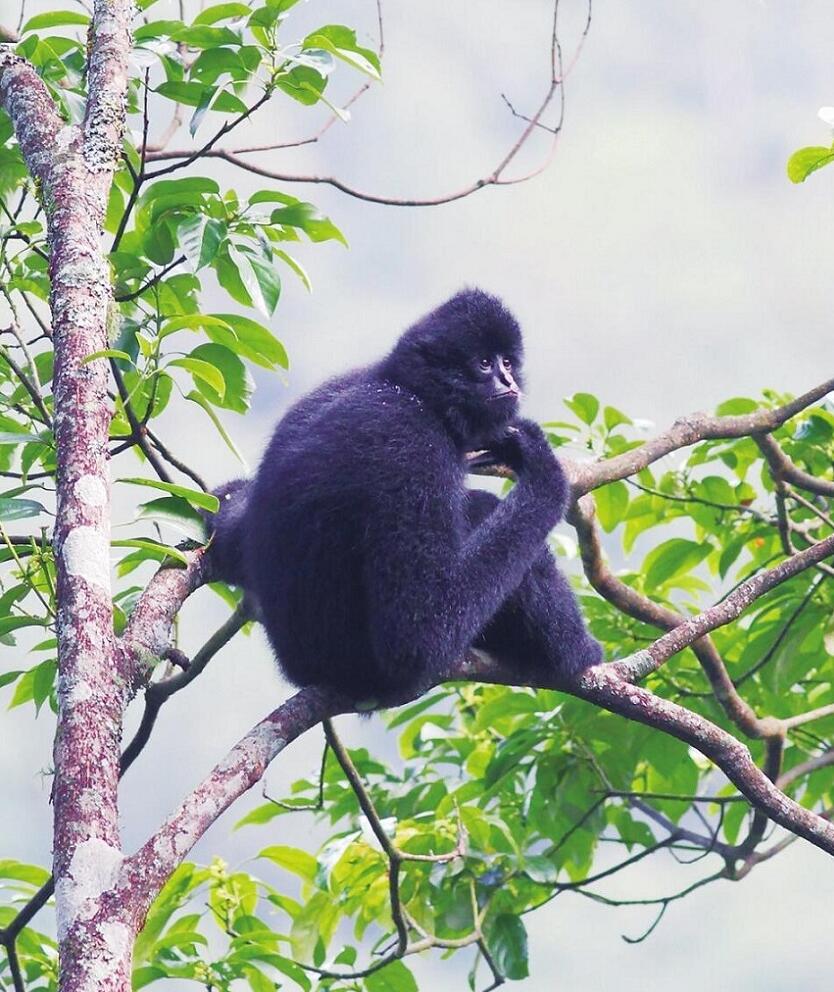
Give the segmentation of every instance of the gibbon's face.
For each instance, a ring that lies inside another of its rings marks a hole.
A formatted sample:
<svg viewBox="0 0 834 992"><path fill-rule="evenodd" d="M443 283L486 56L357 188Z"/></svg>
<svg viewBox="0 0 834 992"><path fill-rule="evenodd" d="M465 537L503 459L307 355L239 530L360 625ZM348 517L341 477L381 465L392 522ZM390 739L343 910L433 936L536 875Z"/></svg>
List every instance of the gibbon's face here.
<svg viewBox="0 0 834 992"><path fill-rule="evenodd" d="M491 354L483 353L471 360L469 370L475 393L485 410L489 419L505 420L513 417L517 409L520 396L520 388L516 380L516 357L510 353L496 352Z"/></svg>
<svg viewBox="0 0 834 992"><path fill-rule="evenodd" d="M522 387L521 366L524 352L519 324L498 298L477 290L464 290L428 314L406 331L381 367L382 376L409 388L443 419L458 444L487 446L516 416Z"/></svg>

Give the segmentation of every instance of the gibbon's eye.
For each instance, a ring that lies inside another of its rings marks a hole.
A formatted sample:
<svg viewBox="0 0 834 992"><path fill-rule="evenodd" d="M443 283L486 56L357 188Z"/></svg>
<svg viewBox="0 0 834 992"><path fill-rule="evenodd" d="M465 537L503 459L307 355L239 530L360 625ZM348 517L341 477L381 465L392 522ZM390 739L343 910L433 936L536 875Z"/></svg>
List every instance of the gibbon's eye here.
<svg viewBox="0 0 834 992"><path fill-rule="evenodd" d="M488 357L482 357L479 362L479 366L481 370L486 372L490 370L492 366L492 360Z"/></svg>
<svg viewBox="0 0 834 992"><path fill-rule="evenodd" d="M502 364L506 370L511 371L513 367L513 364L510 358L504 357L502 360Z"/></svg>

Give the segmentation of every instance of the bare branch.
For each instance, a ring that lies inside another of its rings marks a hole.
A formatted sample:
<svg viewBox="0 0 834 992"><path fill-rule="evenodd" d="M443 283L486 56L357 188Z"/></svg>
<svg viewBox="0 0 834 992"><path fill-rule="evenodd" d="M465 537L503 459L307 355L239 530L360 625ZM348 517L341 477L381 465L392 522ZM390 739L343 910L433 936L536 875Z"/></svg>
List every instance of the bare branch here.
<svg viewBox="0 0 834 992"><path fill-rule="evenodd" d="M170 644L170 631L175 617L188 596L207 580L207 564L204 548L185 553L189 563L184 568L173 565L163 565L147 585L132 613L117 648L118 664L130 692L135 692L149 675L153 664L164 655Z"/></svg>
<svg viewBox="0 0 834 992"><path fill-rule="evenodd" d="M184 149L150 152L147 158L156 160L176 159L175 164L150 174L147 178L157 177L181 168L198 158L218 158L249 172L281 182L328 185L346 194L363 201L402 207L436 206L464 198L488 186L508 185L528 180L542 171L548 164L561 128L564 115L563 82L575 62L590 28L591 8L589 3L586 22L574 57L568 70L562 69L557 27L559 2L554 3L551 37L551 77L545 95L521 134L490 173L455 191L429 198L401 198L376 194L361 190L334 176L296 174L273 170L241 158L240 154L271 149L260 146L238 149L215 148L216 143L231 129L251 114L264 100L260 101L245 114L224 126L198 151ZM558 122L552 130L554 144L541 165L524 175L511 178L505 178L506 171L541 125L542 118L552 103L557 91L561 94L561 109ZM305 144L317 137L296 144Z"/></svg>
<svg viewBox="0 0 834 992"><path fill-rule="evenodd" d="M409 931L400 897L399 886L399 875L402 859L399 852L389 838L346 748L342 744L329 718L324 718L323 723L326 740L337 759L375 836L388 860L389 894L391 914L397 934L396 955L403 955L408 945Z"/></svg>
<svg viewBox="0 0 834 992"><path fill-rule="evenodd" d="M352 701L309 687L299 692L254 727L228 754L140 849L125 862L122 875L124 883L132 887L145 910L173 870L218 816L237 798L259 781L272 759L301 734L329 716L353 710Z"/></svg>
<svg viewBox="0 0 834 992"><path fill-rule="evenodd" d="M83 155L88 168L95 172L114 172L118 164L125 118L125 98L127 86L128 61L132 45L131 23L133 14L132 3L127 0L97 0L94 6L90 51L87 68L87 88L88 96L83 123Z"/></svg>
<svg viewBox="0 0 834 992"><path fill-rule="evenodd" d="M834 747L823 753L798 764L782 773L777 780L778 787L783 790L798 779L807 776L820 769L834 764Z"/></svg>
<svg viewBox="0 0 834 992"><path fill-rule="evenodd" d="M161 707L170 697L183 689L198 677L221 648L225 646L240 629L248 618L245 607L239 606L194 656L186 669L148 686L145 695L145 707L140 724L133 738L122 753L120 763L120 774L124 775L145 747L155 726Z"/></svg>
<svg viewBox="0 0 834 992"><path fill-rule="evenodd" d="M0 104L7 112L12 120L23 157L31 174L41 182L49 182L52 156L58 134L63 125L47 88L33 67L21 57L15 54L11 45L0 45Z"/></svg>

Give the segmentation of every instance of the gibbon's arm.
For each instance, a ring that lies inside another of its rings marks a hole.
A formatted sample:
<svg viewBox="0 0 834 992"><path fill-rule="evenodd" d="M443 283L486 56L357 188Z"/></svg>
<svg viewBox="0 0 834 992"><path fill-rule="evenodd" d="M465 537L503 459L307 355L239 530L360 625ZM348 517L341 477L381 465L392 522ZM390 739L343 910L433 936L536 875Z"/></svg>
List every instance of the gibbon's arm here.
<svg viewBox="0 0 834 992"><path fill-rule="evenodd" d="M509 451L501 453L518 473L519 481L505 500L476 528L467 534L463 501L455 508L444 491L444 480L421 474L405 482L397 497L381 499L369 519L364 575L375 654L380 663L412 658L438 664L463 652L519 585L563 511L568 489L567 481L540 427L522 420Z"/></svg>

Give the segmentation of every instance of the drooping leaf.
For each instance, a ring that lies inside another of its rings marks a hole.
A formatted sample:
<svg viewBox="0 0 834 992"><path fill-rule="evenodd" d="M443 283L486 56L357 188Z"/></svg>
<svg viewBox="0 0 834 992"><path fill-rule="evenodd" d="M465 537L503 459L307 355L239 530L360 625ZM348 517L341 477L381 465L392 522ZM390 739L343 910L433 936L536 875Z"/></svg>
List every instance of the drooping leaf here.
<svg viewBox="0 0 834 992"><path fill-rule="evenodd" d="M219 499L210 493L155 479L139 478L121 478L114 481L121 483L154 488L181 497L193 506L213 512L217 512L219 505Z"/></svg>
<svg viewBox="0 0 834 992"><path fill-rule="evenodd" d="M36 516L46 512L46 508L38 501L27 499L20 499L0 498L0 522L9 522Z"/></svg>
<svg viewBox="0 0 834 992"><path fill-rule="evenodd" d="M489 948L499 972L505 977L516 980L526 978L529 974L528 959L527 934L521 918L507 914L501 914L490 923L487 930L487 940Z"/></svg>

